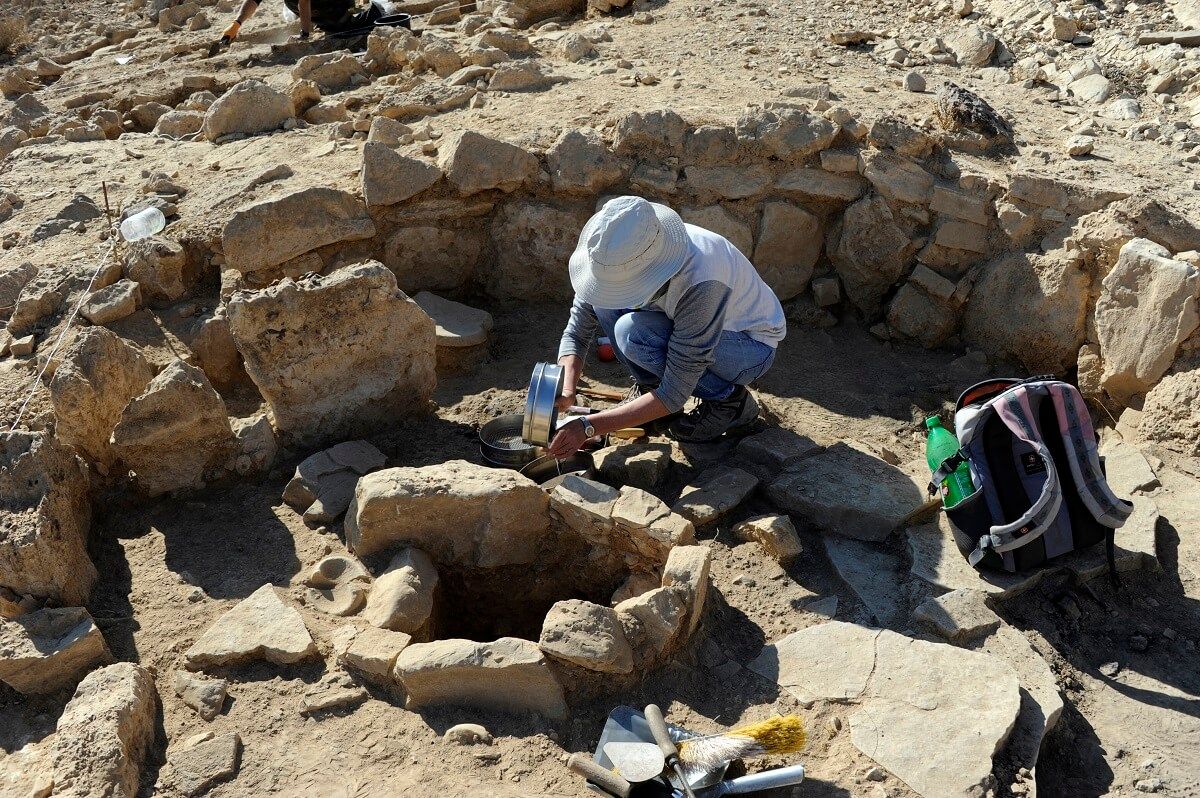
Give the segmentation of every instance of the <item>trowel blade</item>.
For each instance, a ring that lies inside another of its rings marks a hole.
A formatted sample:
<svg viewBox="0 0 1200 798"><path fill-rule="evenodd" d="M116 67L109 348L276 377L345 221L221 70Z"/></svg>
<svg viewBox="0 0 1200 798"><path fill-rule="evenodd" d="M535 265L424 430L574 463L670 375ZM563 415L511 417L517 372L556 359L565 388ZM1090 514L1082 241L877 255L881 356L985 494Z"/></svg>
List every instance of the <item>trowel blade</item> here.
<svg viewBox="0 0 1200 798"><path fill-rule="evenodd" d="M610 742L605 745L603 750L621 775L632 783L647 781L661 775L665 767L665 758L660 748L655 743L635 742Z"/></svg>

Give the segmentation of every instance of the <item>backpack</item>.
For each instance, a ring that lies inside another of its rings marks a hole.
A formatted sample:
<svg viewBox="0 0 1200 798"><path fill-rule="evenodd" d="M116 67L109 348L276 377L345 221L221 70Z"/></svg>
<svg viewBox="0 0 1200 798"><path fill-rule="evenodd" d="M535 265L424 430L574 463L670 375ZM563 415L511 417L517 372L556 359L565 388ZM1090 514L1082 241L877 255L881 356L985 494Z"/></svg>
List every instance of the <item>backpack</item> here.
<svg viewBox="0 0 1200 798"><path fill-rule="evenodd" d="M959 547L974 568L1016 572L1037 568L1052 559L1101 542L1105 542L1110 577L1117 586L1113 535L1131 514L1134 505L1117 497L1108 486L1097 446L1098 439L1082 396L1073 385L1047 377L1024 379L991 379L965 390L957 401L954 422L961 449L934 472L929 488L932 496L940 489L943 480L964 462L968 463L975 492L946 510Z"/></svg>

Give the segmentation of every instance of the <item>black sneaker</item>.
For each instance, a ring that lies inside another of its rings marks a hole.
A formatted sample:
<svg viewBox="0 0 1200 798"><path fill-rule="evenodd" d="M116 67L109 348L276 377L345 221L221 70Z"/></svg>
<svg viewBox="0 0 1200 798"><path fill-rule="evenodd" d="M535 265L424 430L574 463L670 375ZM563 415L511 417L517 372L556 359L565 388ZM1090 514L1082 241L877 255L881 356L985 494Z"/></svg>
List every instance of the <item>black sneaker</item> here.
<svg viewBox="0 0 1200 798"><path fill-rule="evenodd" d="M743 386L737 386L730 396L722 400L702 400L698 407L675 421L670 428L670 433L677 441L689 443L704 443L715 441L728 431L749 425L757 419L759 412L759 407L751 392Z"/></svg>

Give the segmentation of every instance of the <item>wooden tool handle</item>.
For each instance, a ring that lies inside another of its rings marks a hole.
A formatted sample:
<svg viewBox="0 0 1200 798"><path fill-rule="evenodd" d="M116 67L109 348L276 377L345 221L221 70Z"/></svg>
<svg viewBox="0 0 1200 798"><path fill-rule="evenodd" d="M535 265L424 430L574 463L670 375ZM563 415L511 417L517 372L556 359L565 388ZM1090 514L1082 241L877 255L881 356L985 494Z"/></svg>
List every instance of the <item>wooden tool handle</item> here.
<svg viewBox="0 0 1200 798"><path fill-rule="evenodd" d="M589 756L582 753L573 753L568 759L568 768L583 777L615 798L629 798L631 790L631 785L625 778L602 767Z"/></svg>
<svg viewBox="0 0 1200 798"><path fill-rule="evenodd" d="M662 710L655 704L648 704L645 709L644 714L655 742L662 751L669 765L678 760L678 750L676 744L670 736Z"/></svg>
<svg viewBox="0 0 1200 798"><path fill-rule="evenodd" d="M578 387L576 391L579 395L615 401L623 400L625 395L621 392L595 388L585 387Z"/></svg>
<svg viewBox="0 0 1200 798"><path fill-rule="evenodd" d="M646 433L644 429L639 427L625 428L616 430L610 433L610 436L621 439L633 440L639 438L644 437Z"/></svg>

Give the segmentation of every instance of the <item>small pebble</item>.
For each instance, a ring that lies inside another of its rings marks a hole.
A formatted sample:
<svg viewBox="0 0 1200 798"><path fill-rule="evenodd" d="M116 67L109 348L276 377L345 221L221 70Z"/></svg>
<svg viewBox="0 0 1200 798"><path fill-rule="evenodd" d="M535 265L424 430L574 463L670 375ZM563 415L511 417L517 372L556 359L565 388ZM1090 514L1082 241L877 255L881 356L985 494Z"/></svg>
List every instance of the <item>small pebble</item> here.
<svg viewBox="0 0 1200 798"><path fill-rule="evenodd" d="M921 74L915 71L909 71L904 78L904 85L906 89L911 92L924 92L926 89L926 80Z"/></svg>
<svg viewBox="0 0 1200 798"><path fill-rule="evenodd" d="M1144 635L1138 634L1130 637L1129 640L1129 649L1135 652L1144 652L1149 648L1150 642L1148 638Z"/></svg>

